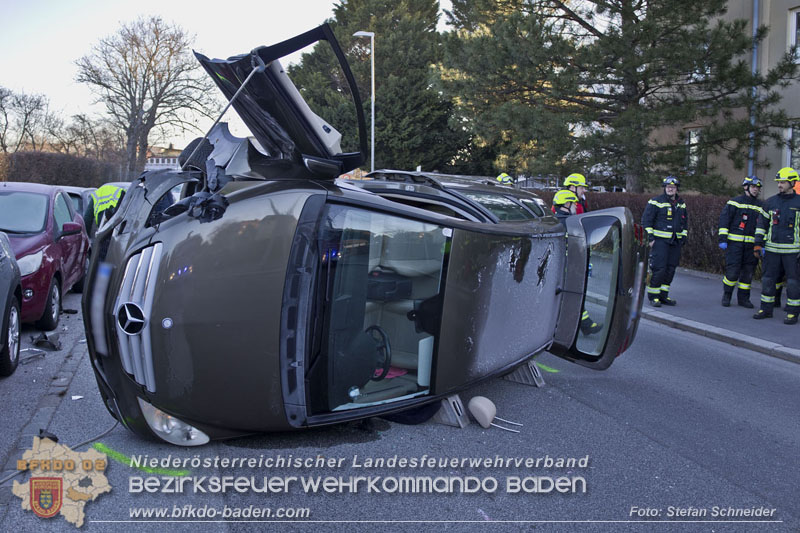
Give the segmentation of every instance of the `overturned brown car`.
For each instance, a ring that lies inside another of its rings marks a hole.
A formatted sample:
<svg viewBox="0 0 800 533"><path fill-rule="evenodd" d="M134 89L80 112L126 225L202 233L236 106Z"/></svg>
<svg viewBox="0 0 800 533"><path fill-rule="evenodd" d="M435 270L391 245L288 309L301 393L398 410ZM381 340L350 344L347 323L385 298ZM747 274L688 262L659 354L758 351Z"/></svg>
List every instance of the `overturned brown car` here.
<svg viewBox="0 0 800 533"><path fill-rule="evenodd" d="M199 59L252 132L252 138L235 138L222 123L186 151L183 172L151 172L132 184L116 215L98 233L83 306L91 359L101 393L111 414L134 432L182 445L200 445L212 438L305 428L416 408L512 370L545 350L595 369L605 369L634 339L642 300L647 249L626 208L611 209L569 218L567 230L548 214L529 208L521 219L501 219L470 196L434 179L358 186L335 178L363 163L366 141L361 103L346 61L328 26L322 26L283 43L224 60ZM320 40L329 42L349 83L359 121L359 151L343 154L338 131L310 110L280 65L278 58ZM577 327L584 307L604 328L586 336ZM526 196L512 188L502 189L505 198ZM172 204L170 191L180 186L182 199Z"/></svg>

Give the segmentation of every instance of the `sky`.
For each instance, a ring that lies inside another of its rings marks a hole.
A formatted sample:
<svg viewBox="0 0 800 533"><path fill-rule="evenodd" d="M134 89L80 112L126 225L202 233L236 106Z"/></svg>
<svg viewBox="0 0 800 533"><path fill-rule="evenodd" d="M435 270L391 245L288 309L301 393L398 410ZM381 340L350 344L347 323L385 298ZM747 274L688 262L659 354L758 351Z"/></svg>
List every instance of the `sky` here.
<svg viewBox="0 0 800 533"><path fill-rule="evenodd" d="M92 105L93 97L87 86L74 81L77 71L74 61L90 52L99 39L114 34L121 26L142 16L159 15L166 21L176 23L189 33L195 35L194 49L210 57L227 57L248 51L258 46L273 44L315 27L331 17L336 2L329 0L267 0L255 1L227 0L219 3L177 0L0 0L0 75L0 85L16 92L43 94L48 97L51 109L67 117L79 113L93 114L103 110L102 106ZM190 134L185 139L192 139L197 134Z"/></svg>

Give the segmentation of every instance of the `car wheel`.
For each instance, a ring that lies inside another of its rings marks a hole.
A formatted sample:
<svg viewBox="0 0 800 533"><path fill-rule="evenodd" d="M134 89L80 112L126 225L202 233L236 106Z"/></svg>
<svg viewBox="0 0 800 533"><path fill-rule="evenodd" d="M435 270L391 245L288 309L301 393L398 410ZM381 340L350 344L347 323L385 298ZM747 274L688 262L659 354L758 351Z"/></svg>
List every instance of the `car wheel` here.
<svg viewBox="0 0 800 533"><path fill-rule="evenodd" d="M58 279L52 278L44 313L42 317L37 323L37 327L43 330L48 331L54 330L58 326L61 309L61 291Z"/></svg>
<svg viewBox="0 0 800 533"><path fill-rule="evenodd" d="M74 284L72 288L73 292L78 293L82 293L84 289L86 279L88 274L90 263L88 255L87 255L84 266L83 273L82 277Z"/></svg>
<svg viewBox="0 0 800 533"><path fill-rule="evenodd" d="M15 370L19 363L20 345L20 306L16 298L12 296L10 304L6 314L6 324L3 330L3 336L4 346L0 353L0 376L10 376Z"/></svg>

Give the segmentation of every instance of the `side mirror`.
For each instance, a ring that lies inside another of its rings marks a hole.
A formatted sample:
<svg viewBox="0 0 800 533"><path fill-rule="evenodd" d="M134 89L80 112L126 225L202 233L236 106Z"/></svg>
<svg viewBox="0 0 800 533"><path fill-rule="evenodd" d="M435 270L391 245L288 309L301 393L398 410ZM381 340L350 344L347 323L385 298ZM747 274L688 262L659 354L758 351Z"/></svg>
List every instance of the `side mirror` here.
<svg viewBox="0 0 800 533"><path fill-rule="evenodd" d="M82 228L81 224L74 222L67 222L63 224L59 237L59 238L70 235L78 234L81 232Z"/></svg>

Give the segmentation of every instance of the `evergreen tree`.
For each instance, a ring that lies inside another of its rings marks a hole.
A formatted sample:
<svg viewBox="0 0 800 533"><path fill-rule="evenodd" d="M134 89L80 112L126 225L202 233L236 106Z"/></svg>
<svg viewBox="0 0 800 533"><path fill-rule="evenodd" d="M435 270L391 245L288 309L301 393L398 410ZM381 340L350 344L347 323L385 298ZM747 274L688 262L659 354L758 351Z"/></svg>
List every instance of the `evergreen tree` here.
<svg viewBox="0 0 800 533"><path fill-rule="evenodd" d="M798 76L790 51L770 73L752 76L748 59L755 43L745 20L725 21L721 17L726 13L726 0L453 0L453 10L447 14L455 30L447 36L442 75L447 90L456 99L473 132L500 151L499 162L528 173L557 172L562 175L581 169L600 168L624 182L629 191L641 191L646 180L665 172L682 173L699 189L712 177L703 164L708 154L725 151L739 167L746 159L751 131L756 147L781 139L775 128L787 125L786 115L774 107L780 98L776 90ZM701 128L701 135L685 136L686 126ZM755 42L762 41L767 29L760 28ZM749 109L754 113L755 127L750 124Z"/></svg>
<svg viewBox="0 0 800 533"><path fill-rule="evenodd" d="M369 131L371 87L370 82L370 39L352 36L357 31L375 31L375 90L376 94L375 115L375 168L415 169L418 164L427 170L449 170L456 154L466 146L467 136L463 128L452 128L448 125L453 106L434 87L434 65L439 62L441 53L440 37L436 30L439 3L435 0L342 0L334 9L333 19L329 21L355 75L363 102ZM337 62L326 43L319 43L310 53L302 54L301 63L289 68L289 74L309 104L343 134L343 150L357 150L357 131L351 98Z"/></svg>

